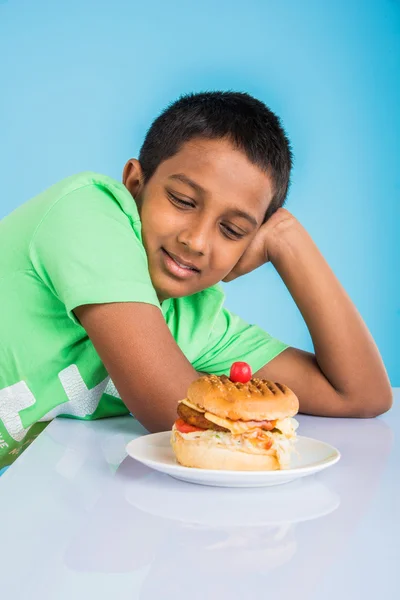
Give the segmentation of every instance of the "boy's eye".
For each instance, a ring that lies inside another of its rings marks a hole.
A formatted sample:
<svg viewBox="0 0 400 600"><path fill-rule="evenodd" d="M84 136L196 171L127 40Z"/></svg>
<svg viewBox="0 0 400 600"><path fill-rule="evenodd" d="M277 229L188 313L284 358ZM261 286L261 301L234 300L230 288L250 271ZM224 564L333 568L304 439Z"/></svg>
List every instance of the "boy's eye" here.
<svg viewBox="0 0 400 600"><path fill-rule="evenodd" d="M239 231L234 229L228 225L226 224L221 224L221 229L224 235L230 239L233 239L238 240L242 238L243 238L246 233L243 231Z"/></svg>
<svg viewBox="0 0 400 600"><path fill-rule="evenodd" d="M195 206L193 202L186 201L180 198L179 198L170 192L167 192L168 197L172 203L176 205L181 208L194 208Z"/></svg>

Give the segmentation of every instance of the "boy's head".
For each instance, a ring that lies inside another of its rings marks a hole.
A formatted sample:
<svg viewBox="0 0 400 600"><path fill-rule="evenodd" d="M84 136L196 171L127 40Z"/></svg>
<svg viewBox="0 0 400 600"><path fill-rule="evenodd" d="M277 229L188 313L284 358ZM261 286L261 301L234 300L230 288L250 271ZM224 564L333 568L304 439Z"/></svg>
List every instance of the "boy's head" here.
<svg viewBox="0 0 400 600"><path fill-rule="evenodd" d="M142 222L143 240L148 257L151 279L160 299L190 295L221 281L234 267L249 245L260 227L284 202L288 191L292 161L290 145L278 118L260 101L244 93L222 92L211 92L184 96L165 110L150 127L140 152L139 160L129 160L124 171L124 183L134 197L138 205Z"/></svg>

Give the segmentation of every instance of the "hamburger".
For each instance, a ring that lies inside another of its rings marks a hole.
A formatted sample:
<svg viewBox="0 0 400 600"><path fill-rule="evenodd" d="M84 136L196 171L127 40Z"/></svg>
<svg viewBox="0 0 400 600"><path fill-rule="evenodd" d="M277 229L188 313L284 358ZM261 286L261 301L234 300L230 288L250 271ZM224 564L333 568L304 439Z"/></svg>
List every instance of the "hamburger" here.
<svg viewBox="0 0 400 600"><path fill-rule="evenodd" d="M298 398L287 386L263 379L253 378L246 381L234 381L226 376L207 375L196 380L189 386L187 398L179 402L177 408L178 418L173 425L171 441L172 447L177 460L183 466L206 469L221 470L276 470L288 468L296 437L297 421L293 418L299 410ZM231 374L237 364L232 365Z"/></svg>

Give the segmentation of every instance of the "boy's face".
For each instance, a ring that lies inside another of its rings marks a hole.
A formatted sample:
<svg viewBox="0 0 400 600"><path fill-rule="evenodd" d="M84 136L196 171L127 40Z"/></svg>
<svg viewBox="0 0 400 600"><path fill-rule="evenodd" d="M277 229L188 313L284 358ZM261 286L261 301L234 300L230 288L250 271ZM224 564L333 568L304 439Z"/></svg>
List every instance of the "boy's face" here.
<svg viewBox="0 0 400 600"><path fill-rule="evenodd" d="M273 194L272 179L248 160L244 153L238 150L227 140L194 139L184 144L177 154L161 163L146 185L141 185L142 176L139 163L134 160L128 162L124 171L124 183L136 200L141 217L143 240L148 259L151 279L160 300L191 295L218 283L232 270L251 242L262 223Z"/></svg>

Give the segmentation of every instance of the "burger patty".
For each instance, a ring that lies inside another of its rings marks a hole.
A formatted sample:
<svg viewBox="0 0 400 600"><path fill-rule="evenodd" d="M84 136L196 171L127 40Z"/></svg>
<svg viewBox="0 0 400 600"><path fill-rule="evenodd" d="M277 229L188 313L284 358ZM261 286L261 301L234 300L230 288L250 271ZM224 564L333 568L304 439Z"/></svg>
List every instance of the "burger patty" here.
<svg viewBox="0 0 400 600"><path fill-rule="evenodd" d="M229 432L229 430L225 428L213 423L204 417L204 414L193 409L189 407L182 403L179 403L177 410L179 417L189 424L193 426L198 427L202 429L207 429L224 432Z"/></svg>

